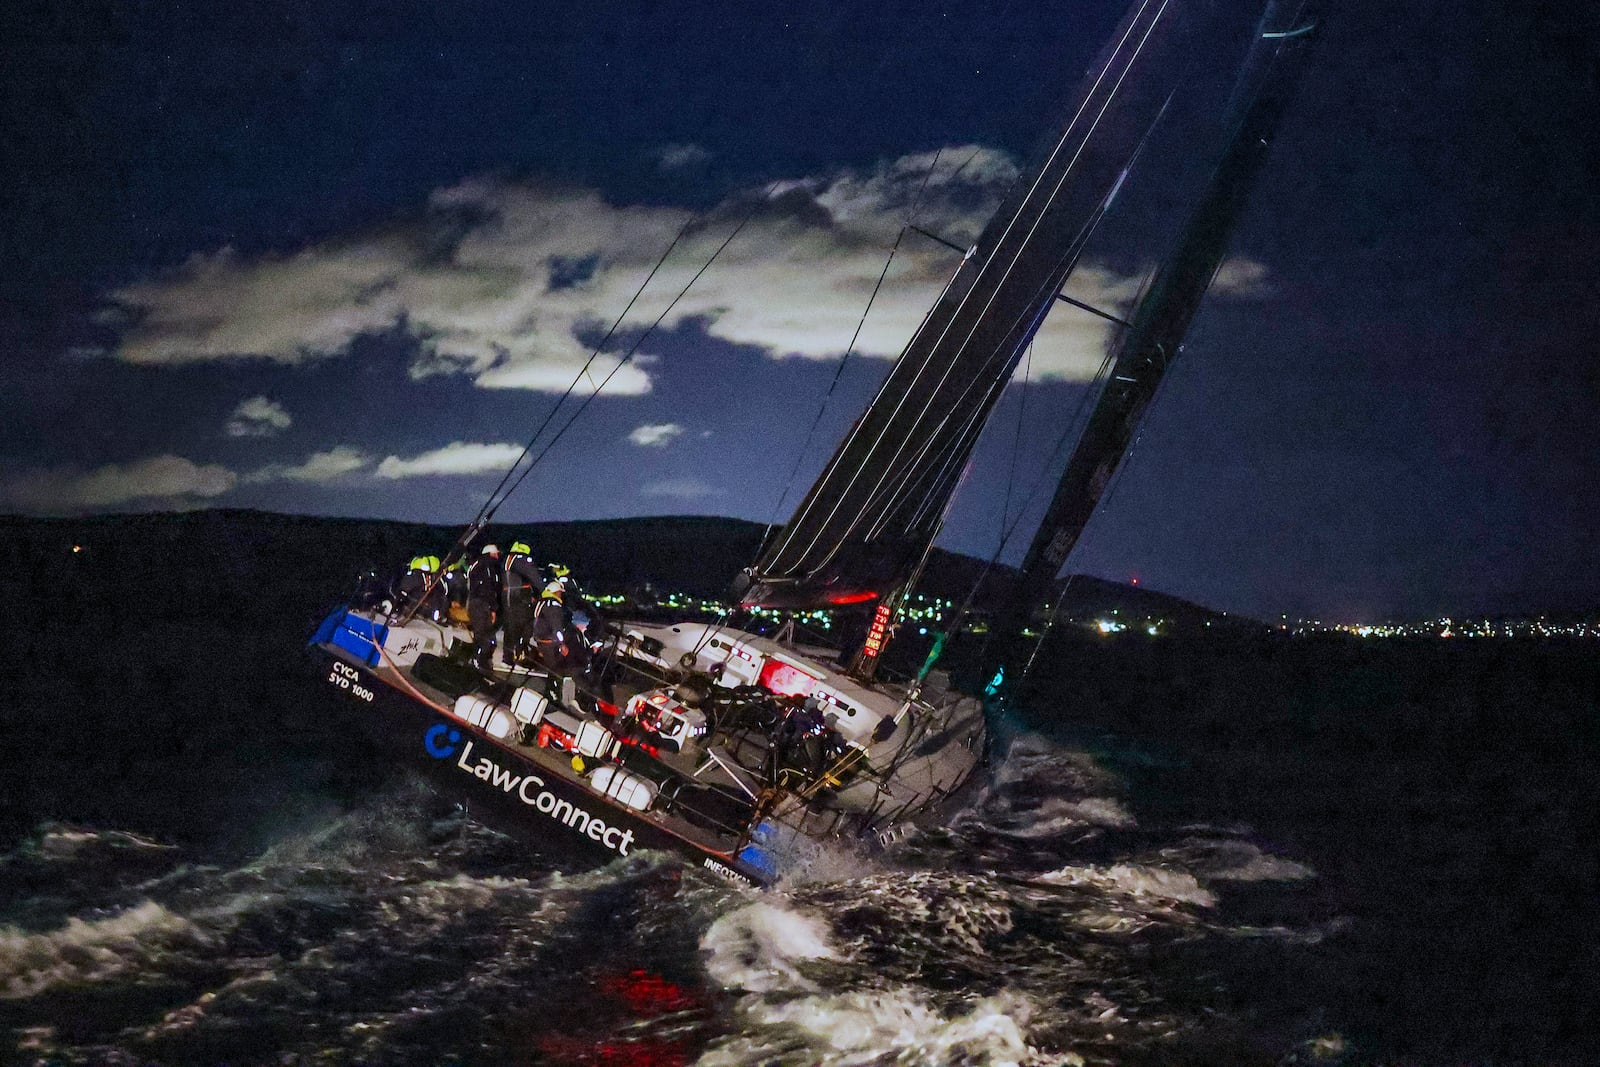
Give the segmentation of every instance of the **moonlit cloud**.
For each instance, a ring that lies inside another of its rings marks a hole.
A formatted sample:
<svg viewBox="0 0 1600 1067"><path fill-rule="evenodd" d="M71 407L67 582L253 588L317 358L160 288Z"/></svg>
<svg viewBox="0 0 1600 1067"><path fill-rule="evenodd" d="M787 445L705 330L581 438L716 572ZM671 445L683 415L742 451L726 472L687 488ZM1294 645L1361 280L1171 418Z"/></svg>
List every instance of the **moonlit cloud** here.
<svg viewBox="0 0 1600 1067"><path fill-rule="evenodd" d="M641 447L664 447L684 433L684 428L678 423L661 423L640 425L628 434L628 440Z"/></svg>
<svg viewBox="0 0 1600 1067"><path fill-rule="evenodd" d="M507 443L470 443L458 441L407 459L392 454L379 463L376 472L378 478L399 479L422 476L477 474L509 468L523 453L522 445Z"/></svg>
<svg viewBox="0 0 1600 1067"><path fill-rule="evenodd" d="M871 168L790 180L737 194L700 219L677 207L613 205L591 190L478 178L436 191L421 218L278 255L248 257L227 249L195 256L172 273L128 285L112 294L121 335L113 354L132 363L163 365L255 359L290 365L344 355L357 336L402 331L417 344L410 376L465 375L481 387L561 392L573 382L591 355L585 340L602 334L635 294L664 249L688 225L673 254L637 300L622 330L637 331L660 316L666 329L694 320L719 339L764 350L773 357L838 358L861 323L856 352L875 357L897 356L958 264L959 254L914 234L903 240L864 323L861 318L897 235L917 204L916 224L961 246L971 243L1018 172L1010 157L990 148L959 146L903 157ZM1036 377L1088 378L1099 361L1108 329L1103 321L1061 305L1041 330L1033 359ZM648 341L626 366L611 352L597 356L578 387L590 393L613 371L606 394L631 397L649 392L660 364ZM1080 299L1116 310L1132 296L1137 281L1086 262L1068 287ZM1261 265L1232 260L1218 275L1218 290L1240 294L1261 289ZM680 301L670 303L755 203L759 207L737 238Z"/></svg>
<svg viewBox="0 0 1600 1067"><path fill-rule="evenodd" d="M246 475L244 481L251 483L286 480L317 484L325 484L339 481L369 465L370 457L354 447L342 445L325 451L314 453L301 463L292 465L272 464Z"/></svg>
<svg viewBox="0 0 1600 1067"><path fill-rule="evenodd" d="M0 498L7 506L36 514L77 514L114 508L137 502L153 503L174 508L191 506L230 491L239 481L235 473L222 465L201 465L171 453L120 464L109 464L88 471L69 467L23 471L0 484Z"/></svg>
<svg viewBox="0 0 1600 1067"><path fill-rule="evenodd" d="M678 478L664 480L645 485L640 491L642 496L650 498L667 498L685 501L698 500L725 494L722 488L696 478Z"/></svg>
<svg viewBox="0 0 1600 1067"><path fill-rule="evenodd" d="M1239 298L1260 298L1272 295L1272 288L1268 279L1268 269L1262 262L1242 257L1235 257L1224 261L1220 266L1212 282L1210 291L1215 294Z"/></svg>
<svg viewBox="0 0 1600 1067"><path fill-rule="evenodd" d="M657 153L656 158L661 170L669 172L679 172L702 167L710 161L711 153L703 147L693 144L670 144L663 146Z"/></svg>
<svg viewBox="0 0 1600 1067"><path fill-rule="evenodd" d="M265 396L255 396L242 401L230 416L224 427L225 435L232 437L266 437L276 435L292 425L292 417L281 405Z"/></svg>

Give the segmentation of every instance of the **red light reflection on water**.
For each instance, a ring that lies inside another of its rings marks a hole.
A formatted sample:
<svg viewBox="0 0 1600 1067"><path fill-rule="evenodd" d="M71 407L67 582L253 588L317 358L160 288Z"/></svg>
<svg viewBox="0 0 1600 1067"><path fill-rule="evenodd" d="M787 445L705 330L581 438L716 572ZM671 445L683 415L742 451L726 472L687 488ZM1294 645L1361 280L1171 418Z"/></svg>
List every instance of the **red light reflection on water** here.
<svg viewBox="0 0 1600 1067"><path fill-rule="evenodd" d="M625 975L612 976L602 980L601 989L623 1001L631 1012L640 1016L650 1017L670 1012L681 1011L698 1006L698 999L682 987L659 976L636 968Z"/></svg>
<svg viewBox="0 0 1600 1067"><path fill-rule="evenodd" d="M633 1041L611 1041L590 1042L561 1035L545 1035L538 1042L539 1062L568 1067L683 1067L690 1061L687 1047L680 1041L644 1039Z"/></svg>
<svg viewBox="0 0 1600 1067"><path fill-rule="evenodd" d="M537 1062L566 1067L685 1067L693 1058L690 1040L685 1038L656 1038L645 1036L629 1039L609 1038L594 1039L555 1033L541 1035L536 1043ZM623 1008L635 1018L650 1018L701 1007L700 999L693 991L642 969L634 969L625 973L603 976L597 986L608 1001Z"/></svg>

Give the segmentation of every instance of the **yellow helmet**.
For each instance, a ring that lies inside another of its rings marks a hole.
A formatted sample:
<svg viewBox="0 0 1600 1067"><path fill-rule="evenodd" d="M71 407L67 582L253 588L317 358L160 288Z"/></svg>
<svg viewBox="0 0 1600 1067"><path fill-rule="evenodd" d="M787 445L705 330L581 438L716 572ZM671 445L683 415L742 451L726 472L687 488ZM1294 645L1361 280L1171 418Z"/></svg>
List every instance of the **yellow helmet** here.
<svg viewBox="0 0 1600 1067"><path fill-rule="evenodd" d="M553 581L546 585L541 595L541 599L549 599L559 601L563 600L565 589L560 581Z"/></svg>

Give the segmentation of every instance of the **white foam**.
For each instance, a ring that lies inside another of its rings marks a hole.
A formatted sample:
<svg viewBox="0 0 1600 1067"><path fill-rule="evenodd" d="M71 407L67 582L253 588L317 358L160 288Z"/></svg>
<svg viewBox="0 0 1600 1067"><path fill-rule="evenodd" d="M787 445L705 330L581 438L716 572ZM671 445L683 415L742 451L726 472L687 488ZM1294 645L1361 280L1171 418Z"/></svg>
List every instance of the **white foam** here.
<svg viewBox="0 0 1600 1067"><path fill-rule="evenodd" d="M1135 818L1115 799L1106 797L1092 797L1081 800L1048 799L1029 815L1025 824L1009 829L1012 836L1024 838L1046 837L1082 827L1099 827L1117 829L1127 829L1136 826Z"/></svg>
<svg viewBox="0 0 1600 1067"><path fill-rule="evenodd" d="M1315 871L1308 866L1264 851L1250 841L1221 839L1197 839L1160 851L1163 857L1176 862L1209 881L1255 882L1265 881L1299 881L1315 877Z"/></svg>
<svg viewBox="0 0 1600 1067"><path fill-rule="evenodd" d="M1308 866L1291 860L1258 851L1256 855L1237 865L1208 873L1207 878L1219 880L1251 882L1262 881L1299 881L1315 877L1315 871Z"/></svg>
<svg viewBox="0 0 1600 1067"><path fill-rule="evenodd" d="M155 852L176 852L176 846L165 844L132 832L113 830L101 830L69 824L52 822L44 824L38 830L35 847L40 855L55 859L76 858L80 852L92 846L102 844L125 850L141 850Z"/></svg>
<svg viewBox="0 0 1600 1067"><path fill-rule="evenodd" d="M880 858L868 856L861 848L838 841L813 841L808 849L797 844L788 848L784 855L778 889L783 890L809 885L862 880L882 871L883 865Z"/></svg>
<svg viewBox="0 0 1600 1067"><path fill-rule="evenodd" d="M1117 781L1116 776L1102 768L1089 753L1061 747L1035 735L1017 738L996 768L993 778L994 784L1003 791L1008 786L1045 783L1080 793L1090 793L1114 787Z"/></svg>
<svg viewBox="0 0 1600 1067"><path fill-rule="evenodd" d="M207 939L193 923L154 902L148 901L108 918L86 921L72 916L62 928L42 933L27 933L15 927L0 928L0 999L29 998L55 986L99 982L143 966L150 957L179 943L201 944Z"/></svg>
<svg viewBox="0 0 1600 1067"><path fill-rule="evenodd" d="M1104 867L1067 867L1037 876L1033 881L1043 884L1081 886L1138 898L1149 898L1212 908L1216 903L1216 897L1202 886L1194 876L1188 872L1162 867L1120 863Z"/></svg>
<svg viewBox="0 0 1600 1067"><path fill-rule="evenodd" d="M703 935L700 948L707 953L707 973L726 988L753 992L808 991L816 987L797 970L801 962L836 958L826 926L821 920L799 913L772 901L758 901L718 918Z"/></svg>
<svg viewBox="0 0 1600 1067"><path fill-rule="evenodd" d="M974 1002L968 1011L947 1017L908 990L900 989L803 997L756 1005L746 1011L746 1032L707 1051L698 1062L699 1067L717 1067L776 1062L801 1062L838 1067L853 1067L884 1063L925 1064L957 1063L987 1067L1015 1067L1042 1062L1026 1042L1025 1029L1033 1010L1021 996L1003 994Z"/></svg>

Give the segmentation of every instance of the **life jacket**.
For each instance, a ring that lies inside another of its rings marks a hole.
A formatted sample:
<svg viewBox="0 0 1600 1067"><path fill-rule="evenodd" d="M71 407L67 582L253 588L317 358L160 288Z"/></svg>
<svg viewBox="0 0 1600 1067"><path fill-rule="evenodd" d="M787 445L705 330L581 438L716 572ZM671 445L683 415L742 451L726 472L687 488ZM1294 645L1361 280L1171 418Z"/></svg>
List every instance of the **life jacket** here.
<svg viewBox="0 0 1600 1067"><path fill-rule="evenodd" d="M538 566L530 555L519 552L513 552L506 557L504 585L507 596L521 596L530 601L534 598L534 590L542 584Z"/></svg>

